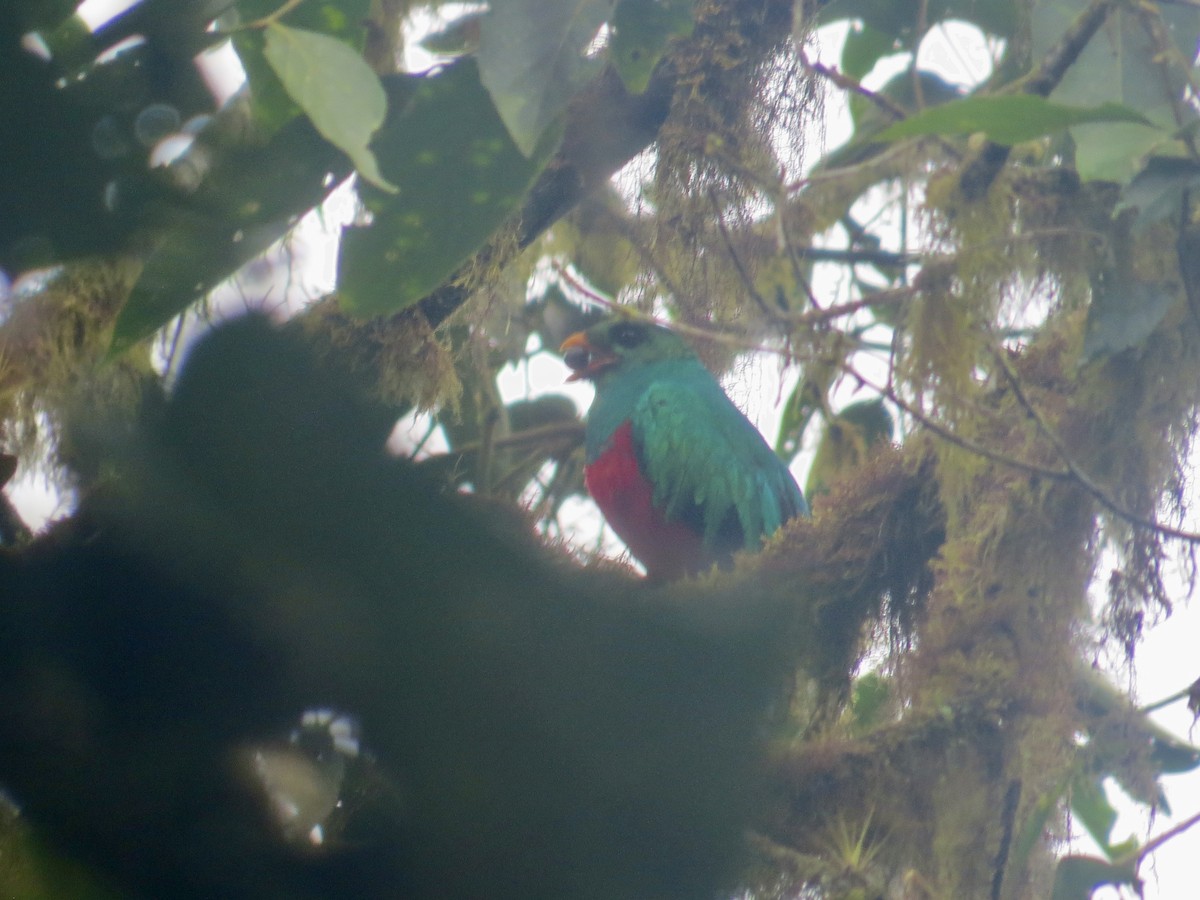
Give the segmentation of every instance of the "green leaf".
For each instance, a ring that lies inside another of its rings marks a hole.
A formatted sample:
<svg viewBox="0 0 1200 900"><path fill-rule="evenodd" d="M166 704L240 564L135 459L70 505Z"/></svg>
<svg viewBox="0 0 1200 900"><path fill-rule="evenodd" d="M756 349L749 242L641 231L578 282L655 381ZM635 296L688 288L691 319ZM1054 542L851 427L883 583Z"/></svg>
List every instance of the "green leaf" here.
<svg viewBox="0 0 1200 900"><path fill-rule="evenodd" d="M891 695L891 685L887 679L876 673L867 673L854 681L850 709L853 733L860 735L882 724L889 709L889 702Z"/></svg>
<svg viewBox="0 0 1200 900"><path fill-rule="evenodd" d="M185 205L158 211L158 242L116 321L108 355L117 355L151 334L263 250L289 228L296 217L319 203L333 186L350 174L347 158L321 137L305 118L295 118L262 147L226 149ZM237 110L230 108L220 115L237 118ZM199 152L208 153L211 148L204 146Z"/></svg>
<svg viewBox="0 0 1200 900"><path fill-rule="evenodd" d="M1099 123L1077 126L1069 129L1075 145L1075 166L1082 181L1096 180L1127 184L1144 168L1147 157L1169 145L1174 139L1170 131L1126 123Z"/></svg>
<svg viewBox="0 0 1200 900"><path fill-rule="evenodd" d="M1128 885L1140 893L1141 881L1137 876L1132 862L1118 865L1095 857L1070 855L1059 860L1056 870L1051 900L1090 900L1096 888L1107 885L1118 886Z"/></svg>
<svg viewBox="0 0 1200 900"><path fill-rule="evenodd" d="M387 98L378 78L358 53L338 39L319 33L272 23L267 29L264 55L288 92L324 137L349 156L361 176L383 190L396 190L380 173L375 157L368 146L372 136L383 122L387 111Z"/></svg>
<svg viewBox="0 0 1200 900"><path fill-rule="evenodd" d="M363 317L391 313L413 304L439 285L513 213L552 151L553 144L542 145L532 160L516 148L482 86L474 60L467 58L423 79L403 110L390 117L372 145L385 175L401 187L399 195L385 196L367 189L362 192L373 214L372 225L344 228L338 261L339 293L346 309Z"/></svg>
<svg viewBox="0 0 1200 900"><path fill-rule="evenodd" d="M1083 354L1084 362L1090 361L1102 355L1114 354L1140 345L1159 325L1177 298L1160 284L1141 281L1125 280L1114 284L1102 283L1095 288L1085 327Z"/></svg>
<svg viewBox="0 0 1200 900"><path fill-rule="evenodd" d="M690 35L694 26L693 12L694 0L621 0L613 16L613 29L609 50L614 66L629 92L637 94L643 92L648 85L651 73L661 58L670 39Z"/></svg>
<svg viewBox="0 0 1200 900"><path fill-rule="evenodd" d="M558 118L575 92L598 70L598 61L587 59L586 52L604 22L609 20L617 0L504 0L495 4L482 22L478 60L482 81L515 143L526 156L532 156L544 133Z"/></svg>
<svg viewBox="0 0 1200 900"><path fill-rule="evenodd" d="M1119 4L1110 12L1104 28L1098 31L1060 81L1050 97L1059 102L1082 106L1116 102L1137 110L1156 124L1170 126L1176 125L1173 109L1186 87L1188 73L1163 55L1155 38L1148 34L1144 16L1154 16L1183 59L1190 65L1200 34L1200 8L1157 4L1129 7ZM1033 14L1032 43L1035 60L1049 52L1075 20L1090 4L1090 0L1049 0L1036 5Z"/></svg>
<svg viewBox="0 0 1200 900"><path fill-rule="evenodd" d="M1139 232L1149 225L1171 216L1181 215L1181 199L1185 192L1200 187L1200 166L1190 159L1154 158L1137 176L1125 191L1116 212L1131 209L1138 209L1138 215L1134 223L1134 231Z"/></svg>
<svg viewBox="0 0 1200 900"><path fill-rule="evenodd" d="M286 223L245 230L223 219L199 214L177 213L177 217L147 261L140 276L116 321L109 351L109 357L122 354L183 311L248 261L265 250L286 231Z"/></svg>
<svg viewBox="0 0 1200 900"><path fill-rule="evenodd" d="M912 117L887 128L877 136L876 140L885 141L923 135L941 135L983 133L993 142L1005 145L1015 144L1087 122L1133 122L1145 125L1150 124L1141 113L1117 103L1106 103L1090 108L1067 106L1032 95L1022 94L990 97L971 97L927 109Z"/></svg>
<svg viewBox="0 0 1200 900"><path fill-rule="evenodd" d="M897 38L886 32L864 23L859 27L850 29L844 42L841 60L841 71L848 77L858 81L871 72L880 59L901 50Z"/></svg>
<svg viewBox="0 0 1200 900"><path fill-rule="evenodd" d="M913 71L907 70L894 75L877 93L901 109L914 114L920 109L943 105L964 98L959 86L943 79L935 73L924 70ZM849 106L855 129L852 143L857 144L873 137L895 122L895 118L882 110L880 106L857 94L852 94L849 99ZM919 102L915 84L918 80L921 88Z"/></svg>
<svg viewBox="0 0 1200 900"><path fill-rule="evenodd" d="M1076 145L1076 167L1083 179L1128 183L1143 167L1150 153L1164 153L1179 126L1196 122L1195 108L1183 101L1190 65L1200 33L1200 9L1155 4L1131 9L1119 5L1111 11L1105 26L1087 45L1050 96L1054 101L1087 106L1114 101L1136 110L1164 131L1156 133L1126 126L1072 128L1071 133ZM1087 5L1087 0L1055 0L1038 4L1033 13L1034 58L1049 50ZM1178 55L1162 52L1159 36L1152 36L1148 29L1155 30L1172 42Z"/></svg>
<svg viewBox="0 0 1200 900"><path fill-rule="evenodd" d="M1117 813L1109 801L1103 787L1103 776L1098 777L1085 773L1079 773L1072 782L1070 798L1071 809L1076 818L1106 854L1111 858L1112 854L1110 847L1111 831L1117 820Z"/></svg>

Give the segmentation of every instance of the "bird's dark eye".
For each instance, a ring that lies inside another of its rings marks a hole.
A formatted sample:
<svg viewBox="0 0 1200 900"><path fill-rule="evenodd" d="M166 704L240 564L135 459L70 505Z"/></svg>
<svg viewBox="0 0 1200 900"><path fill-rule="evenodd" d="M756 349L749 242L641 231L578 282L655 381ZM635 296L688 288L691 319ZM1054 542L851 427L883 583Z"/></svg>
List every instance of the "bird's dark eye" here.
<svg viewBox="0 0 1200 900"><path fill-rule="evenodd" d="M614 326L610 332L611 341L616 345L626 348L633 348L646 340L646 331L633 323L622 323Z"/></svg>

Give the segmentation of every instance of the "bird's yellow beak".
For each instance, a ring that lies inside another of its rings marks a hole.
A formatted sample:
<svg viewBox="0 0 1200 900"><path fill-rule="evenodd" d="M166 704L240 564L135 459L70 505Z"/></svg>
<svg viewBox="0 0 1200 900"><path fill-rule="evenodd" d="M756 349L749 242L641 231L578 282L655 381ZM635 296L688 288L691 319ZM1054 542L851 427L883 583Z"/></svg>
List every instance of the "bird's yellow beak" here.
<svg viewBox="0 0 1200 900"><path fill-rule="evenodd" d="M572 374L567 378L568 382L591 378L607 367L617 362L617 358L611 354L598 351L589 341L584 331L579 331L567 337L560 347L560 352L567 366L572 370Z"/></svg>

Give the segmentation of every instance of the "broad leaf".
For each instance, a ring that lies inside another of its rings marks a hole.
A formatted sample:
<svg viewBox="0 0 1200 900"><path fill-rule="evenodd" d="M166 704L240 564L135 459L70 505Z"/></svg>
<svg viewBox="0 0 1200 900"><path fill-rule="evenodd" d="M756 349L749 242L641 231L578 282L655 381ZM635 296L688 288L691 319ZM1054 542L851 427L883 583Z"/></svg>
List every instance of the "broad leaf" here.
<svg viewBox="0 0 1200 900"><path fill-rule="evenodd" d="M610 55L616 70L630 93L641 93L647 88L652 71L662 57L669 40L674 37L689 35L694 27L693 10L694 0L621 0L613 17L613 30L610 42Z"/></svg>
<svg viewBox="0 0 1200 900"><path fill-rule="evenodd" d="M441 284L519 205L522 198L548 158L551 145L542 146L531 160L516 148L481 84L475 62L466 58L432 76L422 78L413 97L389 119L372 145L385 175L400 187L399 195L389 196L366 189L362 192L374 216L371 225L344 228L338 261L339 293L347 310L365 316L391 313L407 307Z"/></svg>
<svg viewBox="0 0 1200 900"><path fill-rule="evenodd" d="M1131 122L1147 125L1151 124L1135 110L1116 103L1106 103L1090 108L1066 106L1033 95L1022 94L990 97L972 97L930 108L883 131L875 139L884 141L924 135L942 135L984 133L993 142L1004 145L1016 144L1087 122Z"/></svg>
<svg viewBox="0 0 1200 900"><path fill-rule="evenodd" d="M1111 831L1117 820L1117 813L1109 801L1103 787L1103 776L1096 776L1081 772L1073 781L1070 796L1071 809L1075 818L1110 858L1112 854L1110 845Z"/></svg>
<svg viewBox="0 0 1200 900"><path fill-rule="evenodd" d="M1114 864L1095 857L1072 855L1061 858L1056 868L1051 900L1089 900L1097 888L1107 885L1118 886L1129 886L1140 893L1141 882L1136 875L1133 863Z"/></svg>
<svg viewBox="0 0 1200 900"><path fill-rule="evenodd" d="M1075 126L1069 130L1075 145L1075 168L1082 181L1101 180L1127 185L1144 167L1150 154L1160 153L1178 143L1171 131L1134 124L1114 122Z"/></svg>
<svg viewBox="0 0 1200 900"><path fill-rule="evenodd" d="M1119 4L1110 13L1105 26L1091 40L1050 95L1055 101L1083 105L1117 102L1139 111L1147 120L1165 130L1157 134L1123 126L1070 130L1077 147L1076 162L1080 177L1126 183L1140 171L1150 153L1161 153L1179 126L1197 121L1194 106L1183 101L1200 33L1200 8L1152 4L1126 8ZM1034 10L1033 45L1035 59L1048 52L1088 4L1087 0L1054 0L1038 4Z"/></svg>
<svg viewBox="0 0 1200 900"><path fill-rule="evenodd" d="M1057 102L1088 107L1109 102L1122 103L1139 111L1157 124L1175 124L1172 109L1186 88L1187 70L1173 63L1181 59L1189 66L1195 54L1200 28L1200 9L1185 6L1145 5L1135 9L1118 4L1111 12L1104 28L1097 32L1055 88L1051 96ZM1036 5L1033 13L1032 46L1034 58L1039 59L1052 49L1079 15L1091 5L1090 0L1049 0ZM1178 53L1178 60L1170 59L1147 30L1148 16L1156 17Z"/></svg>
<svg viewBox="0 0 1200 900"><path fill-rule="evenodd" d="M265 36L263 30L240 30L233 33L233 42L248 80L257 126L269 136L286 122L302 112L263 55ZM366 31L363 23L368 20L371 0L340 0L333 2L307 0L287 14L288 25L336 37L356 49L361 49ZM279 6L278 0L239 0L238 11L242 21L252 21L276 12Z"/></svg>
<svg viewBox="0 0 1200 900"><path fill-rule="evenodd" d="M1179 216L1182 211L1181 201L1185 193L1200 187L1200 165L1189 159L1156 158L1152 160L1125 190L1117 212L1128 209L1135 209L1139 212L1133 226L1136 232L1169 216Z"/></svg>
<svg viewBox="0 0 1200 900"><path fill-rule="evenodd" d="M159 239L116 322L109 353L114 356L153 333L281 236L297 217L319 203L331 188L350 174L346 157L320 136L306 119L297 118L277 133L265 147L227 149L186 204L160 212ZM236 116L236 111L228 108L223 115Z"/></svg>
<svg viewBox="0 0 1200 900"><path fill-rule="evenodd" d="M1140 345L1159 325L1177 298L1161 284L1141 281L1126 280L1120 283L1100 284L1094 291L1092 303L1088 311L1083 351L1084 362L1101 356L1120 352Z"/></svg>
<svg viewBox="0 0 1200 900"><path fill-rule="evenodd" d="M850 29L846 36L841 57L841 69L843 74L858 81L871 72L879 60L902 49L897 38L891 34L865 23Z"/></svg>
<svg viewBox="0 0 1200 900"><path fill-rule="evenodd" d="M574 94L599 67L585 55L603 23L609 20L617 0L504 0L495 4L482 22L478 58L481 78L514 142L526 156L532 156L545 131L557 120Z"/></svg>
<svg viewBox="0 0 1200 900"><path fill-rule="evenodd" d="M361 176L384 190L395 190L380 173L374 156L368 146L372 136L382 123L387 111L387 98L378 78L358 53L338 39L316 32L292 28L275 23L267 28L264 55L289 93L323 136L349 156Z"/></svg>

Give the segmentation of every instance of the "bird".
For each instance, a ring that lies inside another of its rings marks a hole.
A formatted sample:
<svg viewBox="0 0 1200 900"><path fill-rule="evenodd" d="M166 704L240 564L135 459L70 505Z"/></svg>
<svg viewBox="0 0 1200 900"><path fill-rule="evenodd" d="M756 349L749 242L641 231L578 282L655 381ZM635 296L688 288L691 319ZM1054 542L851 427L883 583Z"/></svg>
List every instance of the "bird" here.
<svg viewBox="0 0 1200 900"><path fill-rule="evenodd" d="M669 581L730 565L736 550L754 551L789 519L810 514L803 493L788 469L678 333L656 324L617 316L570 335L559 348L573 381L589 380L596 390L585 424L585 486L609 524L654 581Z"/></svg>

